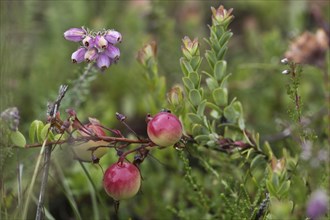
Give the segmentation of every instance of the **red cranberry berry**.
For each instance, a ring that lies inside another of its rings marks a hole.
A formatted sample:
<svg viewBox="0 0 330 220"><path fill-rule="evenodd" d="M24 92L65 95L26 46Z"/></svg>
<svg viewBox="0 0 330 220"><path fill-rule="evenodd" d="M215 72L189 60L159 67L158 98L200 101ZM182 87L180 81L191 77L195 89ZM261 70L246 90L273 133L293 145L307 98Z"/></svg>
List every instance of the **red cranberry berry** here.
<svg viewBox="0 0 330 220"><path fill-rule="evenodd" d="M160 112L151 119L148 123L147 128L147 132L150 140L157 145L161 147L165 147L174 145L176 143L181 139L182 135L182 127L181 123L178 118L174 115L168 112Z"/></svg>
<svg viewBox="0 0 330 220"><path fill-rule="evenodd" d="M108 145L108 143L104 141L94 141L90 140L90 141L75 145L72 148L76 159L86 162L91 162L96 161L106 154L109 148L103 147L98 148L94 151L90 150L94 147L100 146L104 146ZM94 124L88 124L84 127L91 133L89 134L88 134L82 130L78 130L79 136L87 137L93 134L100 136L105 136L106 134L103 129L99 126Z"/></svg>
<svg viewBox="0 0 330 220"><path fill-rule="evenodd" d="M103 186L108 195L117 201L130 198L137 194L139 190L141 183L141 176L138 168L132 164L127 162L117 162L119 163L112 164L105 172L103 180Z"/></svg>

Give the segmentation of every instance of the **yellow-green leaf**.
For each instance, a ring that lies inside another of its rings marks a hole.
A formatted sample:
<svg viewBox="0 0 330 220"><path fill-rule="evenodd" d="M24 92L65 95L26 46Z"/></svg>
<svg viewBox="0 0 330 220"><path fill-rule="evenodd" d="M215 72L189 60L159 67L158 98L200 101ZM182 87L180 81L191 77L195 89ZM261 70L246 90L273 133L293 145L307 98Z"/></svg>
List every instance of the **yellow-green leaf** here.
<svg viewBox="0 0 330 220"><path fill-rule="evenodd" d="M16 146L24 148L26 144L26 140L24 136L21 132L17 131L15 131L11 133L10 138L13 144Z"/></svg>

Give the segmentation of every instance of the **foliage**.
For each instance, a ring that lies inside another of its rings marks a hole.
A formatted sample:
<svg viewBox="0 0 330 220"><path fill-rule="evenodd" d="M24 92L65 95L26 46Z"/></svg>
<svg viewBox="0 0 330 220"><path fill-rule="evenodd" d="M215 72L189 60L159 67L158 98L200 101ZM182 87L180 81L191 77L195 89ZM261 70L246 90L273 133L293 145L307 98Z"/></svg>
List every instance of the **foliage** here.
<svg viewBox="0 0 330 220"><path fill-rule="evenodd" d="M267 4L233 2L234 12L223 7L211 8L211 20L206 8L211 6L206 2L180 2L116 1L91 3L83 1L77 2L36 4L26 1L21 7L14 2L1 2L1 28L5 34L1 34L1 54L2 58L1 75L8 83L1 82L1 101L0 180L1 192L0 219L29 218L40 215L48 219L108 219L112 218L129 219L306 219L311 216L329 218L329 210L314 210L313 202L318 200L328 204L329 172L328 119L325 105L329 91L327 71L330 63L322 51L316 66L299 64L292 59L280 60L286 50L288 36L283 33L304 31L306 22L300 17L291 16L289 25L280 13L282 8L297 16L308 9L278 1ZM110 25L122 33L121 58L118 63L100 74L92 63L71 75L67 75L74 68L67 61L73 48L60 37L67 28L83 25L99 29ZM113 207L118 203L107 196L102 187L103 171L111 164L124 160L130 161L139 167L142 177L142 186L137 196L121 202L118 214ZM179 117L184 127L184 136L174 147L159 149L147 138L145 118L148 113L155 114L165 107ZM71 148L77 143L85 144L89 141L102 141L108 144L90 148L93 164L72 160ZM106 130L106 136L89 133L79 136L76 131L83 131L87 121ZM17 30L22 31L26 48L17 48ZM94 152L100 147L110 148L103 158L94 158ZM182 38L181 55L178 48L182 33L197 36L192 40L188 37ZM57 99L54 90L65 82L69 87L61 86ZM13 19L20 13L27 19ZM56 11L71 11L59 16ZM328 45L325 52L329 59ZM31 57L25 58L28 50ZM133 61L136 53L138 62ZM14 105L18 108L5 109Z"/></svg>

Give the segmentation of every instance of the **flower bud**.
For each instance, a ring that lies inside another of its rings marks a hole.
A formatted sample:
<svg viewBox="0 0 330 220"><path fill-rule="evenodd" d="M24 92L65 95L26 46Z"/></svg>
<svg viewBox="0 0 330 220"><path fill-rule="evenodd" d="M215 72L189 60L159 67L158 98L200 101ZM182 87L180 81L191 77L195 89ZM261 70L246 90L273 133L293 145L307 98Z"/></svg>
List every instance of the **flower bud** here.
<svg viewBox="0 0 330 220"><path fill-rule="evenodd" d="M87 51L84 56L84 59L87 61L85 62L90 62L98 58L98 52L96 48L94 48L87 50Z"/></svg>
<svg viewBox="0 0 330 220"><path fill-rule="evenodd" d="M122 37L121 33L118 32L114 30L108 30L105 36L105 38L109 43L114 45L117 44L117 43L122 41Z"/></svg>
<svg viewBox="0 0 330 220"><path fill-rule="evenodd" d="M283 76L284 75L286 75L290 73L290 70L286 70L288 69L282 71Z"/></svg>
<svg viewBox="0 0 330 220"><path fill-rule="evenodd" d="M108 45L108 41L102 36L98 35L95 37L95 46L96 46L100 49L106 49Z"/></svg>
<svg viewBox="0 0 330 220"><path fill-rule="evenodd" d="M155 59L156 59L157 49L157 45L155 41L150 42L152 43L146 45L141 49L138 52L137 60L143 65L146 66L148 60L152 58Z"/></svg>
<svg viewBox="0 0 330 220"><path fill-rule="evenodd" d="M110 63L110 59L105 53L101 53L96 60L96 63L99 69L100 68L102 70L104 70L110 66L111 62Z"/></svg>
<svg viewBox="0 0 330 220"><path fill-rule="evenodd" d="M120 50L116 47L110 44L109 44L106 50L105 51L105 52L108 57L116 62L118 59L119 61L120 54Z"/></svg>
<svg viewBox="0 0 330 220"><path fill-rule="evenodd" d="M226 25L235 17L232 15L231 14L233 10L232 8L227 11L222 5L217 9L216 9L213 7L211 7L212 15L212 21L213 25Z"/></svg>
<svg viewBox="0 0 330 220"><path fill-rule="evenodd" d="M93 37L88 35L88 36L85 37L82 42L85 47L89 49L93 48L95 44L95 41Z"/></svg>
<svg viewBox="0 0 330 220"><path fill-rule="evenodd" d="M84 29L80 28L72 28L64 32L64 38L67 40L71 41L78 42L82 40L86 34L86 31Z"/></svg>
<svg viewBox="0 0 330 220"><path fill-rule="evenodd" d="M183 90L182 86L178 85L176 85L171 88L171 89L167 94L167 98L169 103L175 107L180 105L182 103L183 99Z"/></svg>
<svg viewBox="0 0 330 220"><path fill-rule="evenodd" d="M186 57L189 57L200 54L199 53L199 46L198 39L196 38L192 41L189 37L185 36L182 40L183 44L182 49L183 52Z"/></svg>
<svg viewBox="0 0 330 220"><path fill-rule="evenodd" d="M84 57L87 50L86 48L82 47L78 48L73 54L72 52L71 60L72 58L72 63L82 63L80 62L84 61L85 58Z"/></svg>
<svg viewBox="0 0 330 220"><path fill-rule="evenodd" d="M279 174L280 174L284 171L286 163L286 160L284 158L280 159L276 159L274 156L271 161L271 165L273 172L275 172Z"/></svg>

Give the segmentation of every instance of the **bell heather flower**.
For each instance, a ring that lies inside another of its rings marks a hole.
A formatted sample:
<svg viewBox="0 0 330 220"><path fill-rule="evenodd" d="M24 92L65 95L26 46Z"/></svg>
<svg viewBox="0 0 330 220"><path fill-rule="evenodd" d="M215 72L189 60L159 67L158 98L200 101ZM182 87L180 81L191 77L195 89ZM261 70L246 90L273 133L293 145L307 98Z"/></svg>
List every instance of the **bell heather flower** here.
<svg viewBox="0 0 330 220"><path fill-rule="evenodd" d="M122 41L122 35L118 32L114 30L108 30L106 34L105 33L105 38L109 43L114 45L117 44L117 43Z"/></svg>
<svg viewBox="0 0 330 220"><path fill-rule="evenodd" d="M98 55L98 52L96 48L94 48L87 50L87 51L84 56L84 58L86 62L90 62L96 59L97 59Z"/></svg>
<svg viewBox="0 0 330 220"><path fill-rule="evenodd" d="M110 58L104 53L101 53L96 60L96 63L99 69L100 68L102 70L104 70L110 66L111 62Z"/></svg>
<svg viewBox="0 0 330 220"><path fill-rule="evenodd" d="M80 62L84 61L85 58L84 57L87 50L85 47L81 47L79 48L72 54L71 58L73 63L82 63Z"/></svg>
<svg viewBox="0 0 330 220"><path fill-rule="evenodd" d="M72 28L64 32L64 38L67 40L71 41L78 42L82 40L86 34L86 31L82 28Z"/></svg>
<svg viewBox="0 0 330 220"><path fill-rule="evenodd" d="M324 190L319 189L319 190L313 192L307 206L307 216L313 220L317 220L318 219L327 213L328 209L328 199L327 192Z"/></svg>
<svg viewBox="0 0 330 220"><path fill-rule="evenodd" d="M118 48L110 44L109 44L106 50L105 51L105 52L109 58L114 60L116 62L118 59L119 61L120 53L120 52Z"/></svg>
<svg viewBox="0 0 330 220"><path fill-rule="evenodd" d="M103 70L111 66L111 64L116 63L119 59L120 55L120 51L118 47L112 46L122 41L122 36L119 32L114 30L106 29L99 31L91 31L83 27L81 28L72 28L64 32L64 38L70 41L80 42L80 47L76 51L72 53L71 58L73 63L80 63L84 61L88 63L92 62L93 63L95 62L96 66L102 70Z"/></svg>
<svg viewBox="0 0 330 220"><path fill-rule="evenodd" d="M82 42L85 47L89 49L93 48L95 44L95 41L93 37L88 35L83 39L83 40Z"/></svg>
<svg viewBox="0 0 330 220"><path fill-rule="evenodd" d="M97 35L95 38L95 46L99 48L99 49L103 49L107 48L108 44L108 42L104 37L104 36Z"/></svg>

